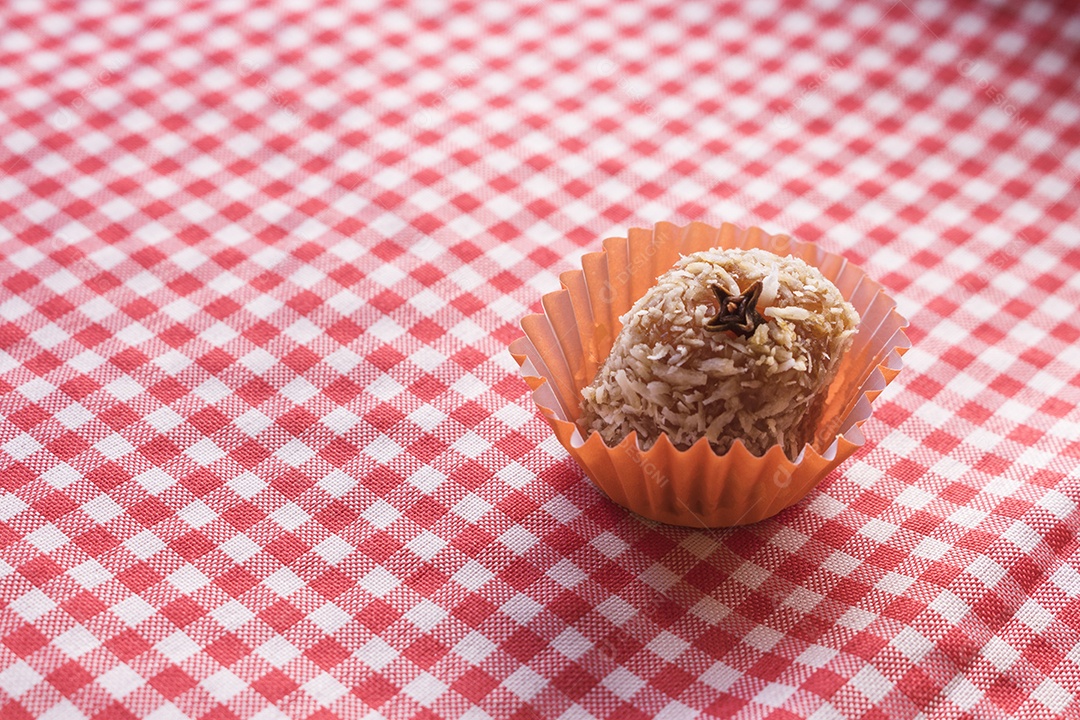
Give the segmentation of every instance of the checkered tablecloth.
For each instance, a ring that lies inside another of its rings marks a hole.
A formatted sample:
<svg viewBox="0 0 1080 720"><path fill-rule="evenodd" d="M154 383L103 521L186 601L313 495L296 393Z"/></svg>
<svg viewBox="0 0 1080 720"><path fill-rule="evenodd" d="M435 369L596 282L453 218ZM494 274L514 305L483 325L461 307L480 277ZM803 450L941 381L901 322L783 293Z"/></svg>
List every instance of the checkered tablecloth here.
<svg viewBox="0 0 1080 720"><path fill-rule="evenodd" d="M259 720L645 718L1048 718L1080 716L1080 103L1080 17L1068 4L906 0L853 3L462 0L452 3L11 0L0 11L0 719ZM914 344L899 379L876 401L866 447L796 506L755 526L711 532L653 525L601 497L552 437L506 349L523 317L604 237L662 221L738 222L816 242L860 264L898 299Z"/></svg>

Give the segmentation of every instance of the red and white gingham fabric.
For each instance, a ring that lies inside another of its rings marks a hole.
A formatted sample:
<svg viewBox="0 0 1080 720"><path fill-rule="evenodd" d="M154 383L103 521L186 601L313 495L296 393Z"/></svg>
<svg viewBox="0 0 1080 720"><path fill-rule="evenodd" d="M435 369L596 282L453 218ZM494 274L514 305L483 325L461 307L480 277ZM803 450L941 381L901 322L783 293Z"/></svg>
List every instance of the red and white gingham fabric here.
<svg viewBox="0 0 1080 720"><path fill-rule="evenodd" d="M0 9L0 718L7 720L470 718L1047 718L1080 716L1080 191L1080 100L1076 80L1080 19L1067 4L918 1L804 4L588 0L419 2L73 1L16 0ZM551 436L506 350L521 317L604 237L661 220L751 223L821 243L860 264L890 289L913 324L906 369L876 404L867 447L794 508L755 526L712 532L657 526L628 514L598 494Z"/></svg>

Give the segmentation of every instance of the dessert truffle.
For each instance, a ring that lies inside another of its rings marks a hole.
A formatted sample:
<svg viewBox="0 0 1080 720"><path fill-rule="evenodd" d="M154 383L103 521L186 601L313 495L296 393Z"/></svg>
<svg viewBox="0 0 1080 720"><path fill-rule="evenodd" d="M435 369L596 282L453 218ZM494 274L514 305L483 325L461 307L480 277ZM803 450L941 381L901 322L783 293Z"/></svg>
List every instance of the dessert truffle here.
<svg viewBox="0 0 1080 720"><path fill-rule="evenodd" d="M756 456L779 444L789 458L795 459L805 443L813 441L829 387L859 322L859 315L821 271L794 257L781 257L761 249L712 249L682 257L621 319L623 326L608 357L591 384L583 390L581 425L585 430L598 432L609 445L616 445L635 430L642 449L648 449L665 433L678 449L686 449L704 436L717 453L725 453L738 438Z"/></svg>

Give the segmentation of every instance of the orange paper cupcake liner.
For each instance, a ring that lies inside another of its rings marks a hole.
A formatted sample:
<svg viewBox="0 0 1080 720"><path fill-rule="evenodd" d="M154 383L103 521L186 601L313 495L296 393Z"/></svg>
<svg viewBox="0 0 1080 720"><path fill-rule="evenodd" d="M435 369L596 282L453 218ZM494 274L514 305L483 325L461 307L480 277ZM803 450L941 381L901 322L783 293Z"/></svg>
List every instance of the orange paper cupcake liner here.
<svg viewBox="0 0 1080 720"><path fill-rule="evenodd" d="M584 255L581 269L561 274L562 289L542 296L543 313L526 316L521 323L526 335L509 346L532 392L534 401L559 440L596 486L614 501L641 516L664 523L696 527L724 527L758 522L801 500L823 478L866 442L859 426L871 416L871 403L899 371L910 343L903 330L908 325L880 285L842 257L784 235L770 235L758 228L743 230L729 223L717 228L699 222L683 227L661 222L652 229L631 229L626 238L607 238L601 252ZM581 394L606 359L621 327L620 317L683 255L712 248L761 248L782 256L791 254L822 270L860 314L860 326L831 386L817 434L793 462L777 444L761 456L752 455L739 440L725 454L717 454L704 438L685 451L677 448L664 435L648 451L642 449L634 432L612 447L597 433L584 434L576 423L580 413Z"/></svg>

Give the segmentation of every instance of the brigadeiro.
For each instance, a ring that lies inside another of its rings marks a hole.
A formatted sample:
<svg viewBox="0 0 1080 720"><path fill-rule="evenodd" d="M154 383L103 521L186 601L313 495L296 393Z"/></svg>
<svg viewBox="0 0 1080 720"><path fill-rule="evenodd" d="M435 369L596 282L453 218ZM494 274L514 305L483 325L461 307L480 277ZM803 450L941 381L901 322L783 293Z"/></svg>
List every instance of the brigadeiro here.
<svg viewBox="0 0 1080 720"><path fill-rule="evenodd" d="M598 433L613 447L634 431L643 450L649 448L665 433L679 449L688 449L703 436L717 453L725 453L739 438L755 456L778 444L793 460L807 442L812 442L830 384L859 324L859 313L818 269L795 257L782 257L762 249L712 249L685 255L648 290L621 319L623 325L608 356L592 383L583 389L581 427Z"/></svg>
<svg viewBox="0 0 1080 720"><path fill-rule="evenodd" d="M542 312L522 318L525 335L509 345L539 408L561 445L600 490L617 503L651 520L692 527L726 527L761 521L798 502L867 441L860 427L871 415L873 402L902 368L902 355L910 345L894 300L859 267L813 243L725 223L717 227L697 222L682 226L664 222L603 240L602 251L583 255L581 269L561 273L562 289L542 296Z"/></svg>

